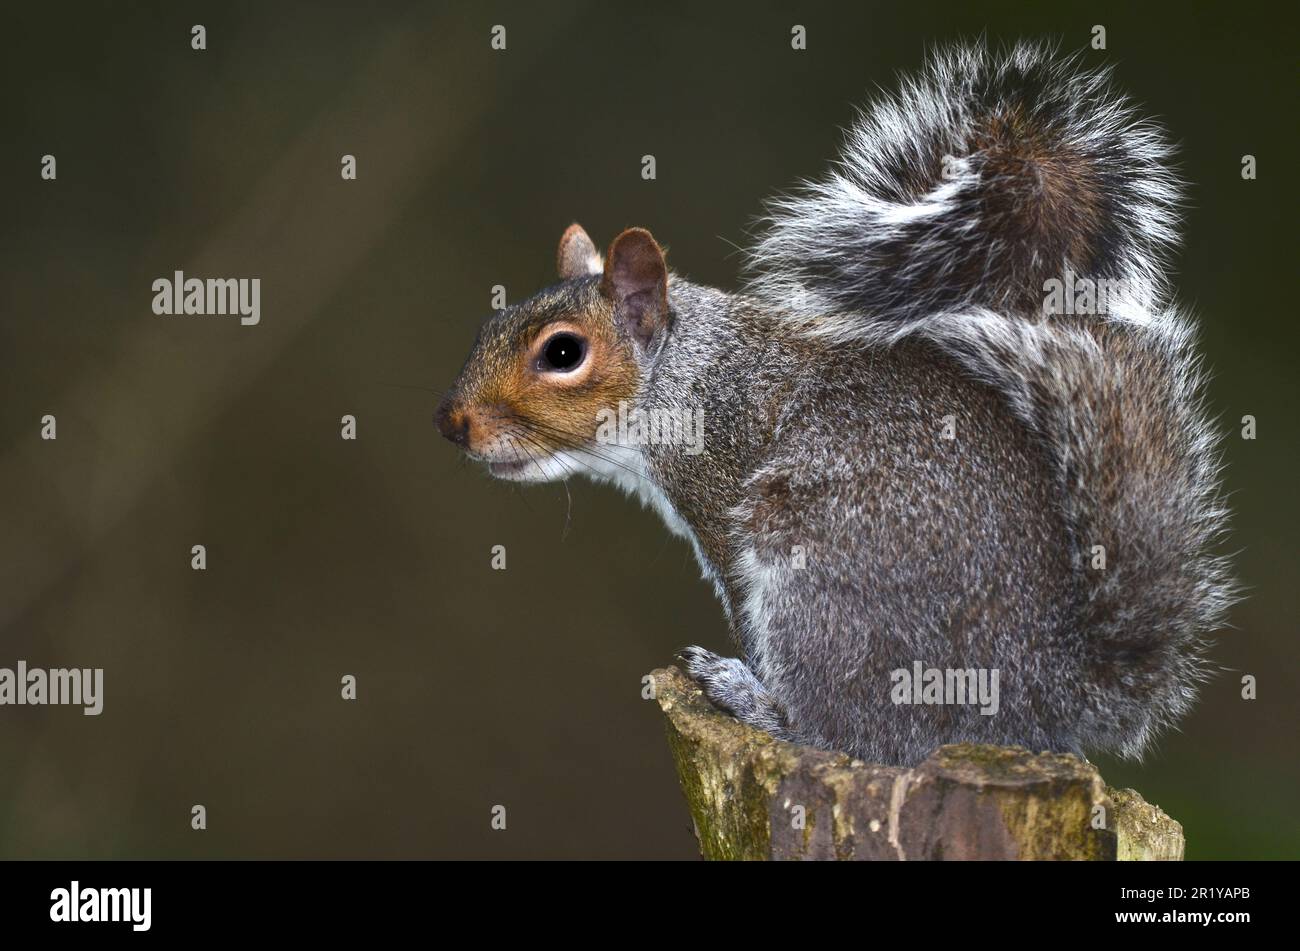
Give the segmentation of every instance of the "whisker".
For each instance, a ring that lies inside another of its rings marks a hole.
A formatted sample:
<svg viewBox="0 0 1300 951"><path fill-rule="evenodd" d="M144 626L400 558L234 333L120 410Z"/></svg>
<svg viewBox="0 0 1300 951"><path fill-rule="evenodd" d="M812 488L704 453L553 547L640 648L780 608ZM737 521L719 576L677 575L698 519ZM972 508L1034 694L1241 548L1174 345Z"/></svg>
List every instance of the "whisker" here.
<svg viewBox="0 0 1300 951"><path fill-rule="evenodd" d="M623 470L640 479L643 474L638 470L621 461L607 450L597 445L590 445L573 434L541 425L533 427L537 433L549 437L559 443L564 448L579 453L587 454L612 466ZM585 466L595 472L593 467Z"/></svg>
<svg viewBox="0 0 1300 951"><path fill-rule="evenodd" d="M566 539L571 526L573 501L568 484L568 478L576 474L564 459L548 452L549 458L558 463L565 473L565 477L561 480L567 500L566 516L564 525L561 532L561 542ZM541 443L536 442L526 435L521 433L517 436L526 443L532 442L545 452L545 448ZM517 434L512 434L509 438L514 442ZM529 458L537 461L530 453Z"/></svg>
<svg viewBox="0 0 1300 951"><path fill-rule="evenodd" d="M620 469L639 479L643 477L643 473L623 462L607 451L597 445L590 445L585 436L562 429L556 426L510 414L492 414L486 418L496 421L511 422L534 434L547 437L559 444L559 447L570 451L589 455L613 467ZM531 443L547 455L552 455L554 451L534 438ZM599 475L599 470L579 459L573 460L592 473ZM638 447L620 447L642 452Z"/></svg>

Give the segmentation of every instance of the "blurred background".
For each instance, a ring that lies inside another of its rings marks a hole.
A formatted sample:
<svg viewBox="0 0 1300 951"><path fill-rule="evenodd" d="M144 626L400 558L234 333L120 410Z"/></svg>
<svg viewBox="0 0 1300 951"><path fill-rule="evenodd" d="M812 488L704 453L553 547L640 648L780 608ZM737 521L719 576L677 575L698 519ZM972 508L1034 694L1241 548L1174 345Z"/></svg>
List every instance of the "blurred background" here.
<svg viewBox="0 0 1300 951"><path fill-rule="evenodd" d="M515 488L463 464L430 425L437 394L457 372L498 283L517 301L552 281L555 241L574 219L604 244L625 226L646 225L670 247L673 266L693 279L735 288L739 245L764 196L823 170L856 106L947 38L1051 38L1086 49L1096 23L1107 28L1107 49L1086 58L1116 64L1119 83L1174 131L1192 192L1178 283L1200 320L1227 452L1238 573L1250 590L1213 653L1221 668L1196 710L1140 764L1098 763L1110 784L1132 786L1185 824L1188 857L1300 857L1296 605L1296 316L1287 284L1294 272L1295 50L1263 9L1202 12L1187 4L657 4L207 3L21 5L5 13L0 314L0 665L105 667L105 713L92 718L71 707L0 707L0 857L691 857L697 854L655 706L640 697L641 677L690 642L729 653L724 619L686 546L614 490L581 484ZM151 282L180 268L189 276L262 278L262 321L153 315ZM1240 699L1242 673L1259 677L1258 700ZM57 182L39 179L41 155L57 156ZM358 701L340 700L342 675L358 677ZM340 180L341 155L357 156L358 180ZM341 415L357 416L358 440L340 440ZM207 546L207 571L190 570L191 545ZM40 418L57 416L58 441L40 440ZM190 831L193 804L207 807L208 831ZM640 179L641 155L657 156L658 180ZM507 546L508 570L490 570L491 546ZM1258 418L1258 439L1238 438L1243 414ZM794 23L807 27L808 50L790 50ZM507 27L507 50L489 49L492 25ZM1258 181L1240 178L1245 153L1258 157ZM207 51L189 47L194 23L207 27ZM507 806L507 831L489 828L495 804Z"/></svg>

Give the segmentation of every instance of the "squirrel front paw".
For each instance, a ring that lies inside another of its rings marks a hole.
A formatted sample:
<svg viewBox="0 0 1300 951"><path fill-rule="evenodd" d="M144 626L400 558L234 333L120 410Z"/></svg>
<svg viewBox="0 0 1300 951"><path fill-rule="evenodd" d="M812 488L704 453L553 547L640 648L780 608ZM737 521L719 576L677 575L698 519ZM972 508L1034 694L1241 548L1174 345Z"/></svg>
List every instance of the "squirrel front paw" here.
<svg viewBox="0 0 1300 951"><path fill-rule="evenodd" d="M698 646L690 646L677 654L688 673L701 687L711 703L747 724L782 739L790 739L784 710L742 660L735 658L725 658Z"/></svg>

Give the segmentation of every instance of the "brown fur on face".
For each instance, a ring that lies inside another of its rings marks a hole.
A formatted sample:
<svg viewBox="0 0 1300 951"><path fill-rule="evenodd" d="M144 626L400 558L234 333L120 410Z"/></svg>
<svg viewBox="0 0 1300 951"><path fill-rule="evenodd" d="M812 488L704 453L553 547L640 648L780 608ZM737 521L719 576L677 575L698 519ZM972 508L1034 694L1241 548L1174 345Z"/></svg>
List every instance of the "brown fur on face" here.
<svg viewBox="0 0 1300 951"><path fill-rule="evenodd" d="M530 461L544 460L554 453L593 447L601 409L616 411L621 400L632 401L640 379L630 342L614 325L612 304L601 291L599 277L584 277L559 283L524 302L494 314L483 325L468 360L437 412L439 427L473 457L488 462L493 474L518 478ZM539 362L546 343L558 332L572 333L586 344L582 362L570 372L550 372ZM534 466L531 477L540 477Z"/></svg>
<svg viewBox="0 0 1300 951"><path fill-rule="evenodd" d="M574 223L561 236L556 264L563 282L487 319L462 371L435 414L435 421L442 434L488 465L493 475L523 481L546 481L566 477L592 457L626 469L595 441L605 411L617 414L621 401L631 404L639 387L640 374L634 348L647 345L666 329L669 319L667 270L661 249L647 230L627 229L612 243L608 262L603 262L585 231ZM561 332L581 341L583 357L569 370L556 369L544 358L548 343Z"/></svg>

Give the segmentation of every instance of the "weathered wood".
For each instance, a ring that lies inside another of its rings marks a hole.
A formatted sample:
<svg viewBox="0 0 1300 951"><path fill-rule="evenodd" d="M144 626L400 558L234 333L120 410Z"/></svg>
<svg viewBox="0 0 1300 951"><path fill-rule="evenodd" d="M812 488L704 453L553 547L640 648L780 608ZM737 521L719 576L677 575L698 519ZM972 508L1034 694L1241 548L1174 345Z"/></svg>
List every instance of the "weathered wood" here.
<svg viewBox="0 0 1300 951"><path fill-rule="evenodd" d="M1131 790L1109 790L1092 764L1069 754L1033 754L1021 748L961 744L942 747L921 765L911 769L862 763L847 756L779 741L715 709L683 671L671 668L653 671L655 695L665 715L668 740L703 855L710 859L1066 859L1081 860L1182 859L1182 826Z"/></svg>

